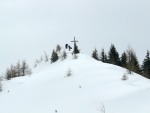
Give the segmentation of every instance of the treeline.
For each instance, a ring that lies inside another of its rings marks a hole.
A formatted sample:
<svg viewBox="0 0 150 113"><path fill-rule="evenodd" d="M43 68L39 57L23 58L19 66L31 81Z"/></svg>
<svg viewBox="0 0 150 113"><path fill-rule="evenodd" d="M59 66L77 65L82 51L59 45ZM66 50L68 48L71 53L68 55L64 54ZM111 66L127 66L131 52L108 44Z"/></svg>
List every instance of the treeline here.
<svg viewBox="0 0 150 113"><path fill-rule="evenodd" d="M26 60L21 61L23 62L18 61L16 65L11 65L9 69L8 67L5 74L6 79L9 80L12 78L17 77L28 75L31 75L32 72L31 69L30 69L28 64L27 64Z"/></svg>
<svg viewBox="0 0 150 113"><path fill-rule="evenodd" d="M63 50L61 46L58 44L57 45L55 50L54 48L51 54L52 55L48 55L45 51L43 56L42 54L40 58L35 60L34 65L34 67L36 67L42 62L48 62L53 63L60 59L61 60L65 60L67 58L67 54L65 50ZM79 50L77 45L75 45L75 48L74 48L72 53L73 57L73 59L77 59L78 56L76 55L81 52L79 51L81 50Z"/></svg>
<svg viewBox="0 0 150 113"><path fill-rule="evenodd" d="M120 57L119 54L117 51L116 46L115 48L114 44L111 44L111 46L107 54L106 53L103 48L101 51L99 56L97 49L96 51L96 49L95 49L92 54L92 57L97 60L100 61L105 62L103 63L108 63L112 64L126 68L129 71L130 75L132 71L133 72L140 74L145 77L150 79L150 60L149 51L147 51L145 59L143 61L142 65L140 65L138 59L134 50L130 47L126 48L128 49L122 53Z"/></svg>
<svg viewBox="0 0 150 113"><path fill-rule="evenodd" d="M51 54L52 55L48 55L45 51L43 56L42 54L40 58L35 60L34 65L34 67L36 67L42 62L48 62L53 63L57 61L59 59L63 60L66 59L67 55L67 54L64 49L62 52L62 48L59 44L55 47L57 48L55 50L54 48Z"/></svg>

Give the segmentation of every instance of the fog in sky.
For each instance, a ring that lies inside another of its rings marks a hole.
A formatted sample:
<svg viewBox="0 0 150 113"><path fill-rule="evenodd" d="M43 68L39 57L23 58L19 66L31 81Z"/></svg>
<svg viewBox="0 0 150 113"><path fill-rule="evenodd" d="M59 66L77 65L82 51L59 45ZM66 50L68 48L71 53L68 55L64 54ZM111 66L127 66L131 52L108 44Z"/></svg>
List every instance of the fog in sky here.
<svg viewBox="0 0 150 113"><path fill-rule="evenodd" d="M78 45L81 50L81 52L90 55L95 47L100 52L103 47L107 53L109 49L112 42L113 43L120 55L127 49L128 45L131 45L133 49L134 49L141 64L146 54L147 50L150 50L149 41L150 43L150 0L0 0L0 58L0 73L5 72L6 68L10 66L11 64L15 64L18 60L26 59L30 66L33 66L35 59L39 57L46 51L49 55L58 43L63 46L67 43L73 46L73 43L69 42L75 37L79 41Z"/></svg>

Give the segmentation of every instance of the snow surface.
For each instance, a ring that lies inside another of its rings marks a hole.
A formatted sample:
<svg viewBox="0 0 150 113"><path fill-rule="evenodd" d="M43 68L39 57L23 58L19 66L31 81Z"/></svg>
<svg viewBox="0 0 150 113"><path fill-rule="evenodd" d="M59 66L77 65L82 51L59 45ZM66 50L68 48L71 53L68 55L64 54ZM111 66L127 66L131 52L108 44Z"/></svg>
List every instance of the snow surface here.
<svg viewBox="0 0 150 113"><path fill-rule="evenodd" d="M60 60L52 64L48 62L46 63L41 63L38 67L33 70L33 75L29 76L14 78L8 81L2 81L3 86L3 90L0 94L0 113L55 113L55 110L57 110L57 113L102 113L101 109L103 104L105 108L105 113L150 113L150 81L142 76L137 74L127 75L129 79L125 81L121 80L122 76L127 73L126 69L113 65L100 62L93 59L91 57L84 54L79 54L77 59L73 59L71 53L68 53L67 59L62 61ZM69 68L72 72L72 76L67 77L66 74Z"/></svg>

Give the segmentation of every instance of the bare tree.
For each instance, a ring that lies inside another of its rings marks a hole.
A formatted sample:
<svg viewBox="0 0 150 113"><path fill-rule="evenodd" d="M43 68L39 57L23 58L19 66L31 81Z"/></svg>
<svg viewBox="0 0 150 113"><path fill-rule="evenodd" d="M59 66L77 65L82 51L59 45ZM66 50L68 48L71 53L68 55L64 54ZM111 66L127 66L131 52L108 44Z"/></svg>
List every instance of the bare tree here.
<svg viewBox="0 0 150 113"><path fill-rule="evenodd" d="M62 60L66 59L67 55L68 54L64 51L63 50L62 56Z"/></svg>
<svg viewBox="0 0 150 113"><path fill-rule="evenodd" d="M39 62L40 60L40 64L43 60L43 56L41 55Z"/></svg>
<svg viewBox="0 0 150 113"><path fill-rule="evenodd" d="M22 76L29 75L32 73L31 70L25 60L23 60L22 63L21 70L21 74Z"/></svg>
<svg viewBox="0 0 150 113"><path fill-rule="evenodd" d="M45 62L48 62L49 58L49 57L45 51L44 54L44 58Z"/></svg>
<svg viewBox="0 0 150 113"><path fill-rule="evenodd" d="M61 50L61 46L58 44L56 47L56 52L59 52L59 54Z"/></svg>
<svg viewBox="0 0 150 113"><path fill-rule="evenodd" d="M128 48L126 52L127 52L127 70L128 68L130 75L132 71L136 72L137 73L141 72L140 71L139 63L137 59L136 54L133 49L129 46L128 47Z"/></svg>
<svg viewBox="0 0 150 113"><path fill-rule="evenodd" d="M6 74L5 75L7 80L10 80L12 78L10 69L8 68L7 67Z"/></svg>
<svg viewBox="0 0 150 113"><path fill-rule="evenodd" d="M21 76L21 67L20 60L19 60L16 67L17 76Z"/></svg>
<svg viewBox="0 0 150 113"><path fill-rule="evenodd" d="M105 107L102 103L101 105L101 109L100 107L102 113L105 113Z"/></svg>

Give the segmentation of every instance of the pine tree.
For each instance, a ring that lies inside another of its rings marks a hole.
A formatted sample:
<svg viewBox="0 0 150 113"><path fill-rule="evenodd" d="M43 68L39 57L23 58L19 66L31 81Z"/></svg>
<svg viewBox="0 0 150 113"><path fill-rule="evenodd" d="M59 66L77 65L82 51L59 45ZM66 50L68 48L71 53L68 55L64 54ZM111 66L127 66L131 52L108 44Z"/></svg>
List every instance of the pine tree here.
<svg viewBox="0 0 150 113"><path fill-rule="evenodd" d="M104 60L105 58L105 63L108 63L109 62L108 59L107 55L105 54Z"/></svg>
<svg viewBox="0 0 150 113"><path fill-rule="evenodd" d="M74 47L74 54L76 54L80 53L80 52L77 45L76 44L75 42Z"/></svg>
<svg viewBox="0 0 150 113"><path fill-rule="evenodd" d="M114 45L112 43L109 51L108 56L109 60L108 58L109 62L109 63L120 66L120 62L119 55Z"/></svg>
<svg viewBox="0 0 150 113"><path fill-rule="evenodd" d="M100 54L100 61L105 62L106 62L105 59L105 53L103 48Z"/></svg>
<svg viewBox="0 0 150 113"><path fill-rule="evenodd" d="M97 60L99 60L98 55L98 53L96 49L95 49L92 54L92 57Z"/></svg>
<svg viewBox="0 0 150 113"><path fill-rule="evenodd" d="M147 51L147 55L146 55L142 65L142 72L143 70L142 75L150 79L150 58L149 54L150 54L148 50Z"/></svg>
<svg viewBox="0 0 150 113"><path fill-rule="evenodd" d="M127 56L125 52L124 52L121 57L121 66L125 68L126 68L127 64Z"/></svg>
<svg viewBox="0 0 150 113"><path fill-rule="evenodd" d="M51 63L56 62L58 60L58 56L57 51L56 53L54 49L51 56Z"/></svg>

